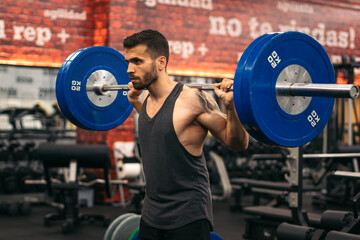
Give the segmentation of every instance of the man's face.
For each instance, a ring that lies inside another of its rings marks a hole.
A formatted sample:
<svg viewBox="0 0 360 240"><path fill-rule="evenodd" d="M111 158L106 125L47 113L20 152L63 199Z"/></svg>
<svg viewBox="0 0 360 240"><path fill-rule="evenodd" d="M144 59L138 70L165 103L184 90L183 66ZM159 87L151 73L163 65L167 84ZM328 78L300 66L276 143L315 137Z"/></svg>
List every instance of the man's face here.
<svg viewBox="0 0 360 240"><path fill-rule="evenodd" d="M129 63L127 71L135 89L140 90L146 89L149 85L157 80L158 76L156 65L156 63L150 56L146 51L147 47L144 45L139 45L133 48L126 49L125 54L126 55L125 60Z"/></svg>

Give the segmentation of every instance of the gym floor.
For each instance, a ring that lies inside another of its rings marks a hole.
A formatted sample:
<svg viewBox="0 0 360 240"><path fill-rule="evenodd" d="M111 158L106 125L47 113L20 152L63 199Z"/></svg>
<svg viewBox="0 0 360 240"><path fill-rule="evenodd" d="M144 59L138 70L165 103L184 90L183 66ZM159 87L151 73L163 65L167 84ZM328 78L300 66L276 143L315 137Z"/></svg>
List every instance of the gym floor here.
<svg viewBox="0 0 360 240"><path fill-rule="evenodd" d="M33 205L31 214L28 216L14 216L0 215L0 240L25 240L29 239L46 240L77 240L81 239L92 240L98 240L103 239L106 229L101 224L84 222L75 228L74 232L63 235L61 232L60 224L54 224L48 228L43 225L43 217L48 213L53 212L56 210L50 206L40 205ZM221 236L225 240L243 239L242 237L245 227L244 215L239 213L233 213L229 211L229 204L227 203L214 202L214 210L215 232ZM92 213L107 214L113 219L124 213L134 211L131 207L126 208L120 207L115 207L107 205L95 205L93 208L83 209L79 212L85 213L87 212Z"/></svg>
<svg viewBox="0 0 360 240"><path fill-rule="evenodd" d="M75 228L74 232L63 235L59 224L54 224L48 228L43 225L43 218L48 213L56 211L54 208L44 204L32 205L32 210L30 216L14 216L0 215L0 240L25 240L29 239L46 240L76 240L80 239L95 240L103 239L106 229L99 223L92 223L84 222ZM245 220L248 215L240 212L232 212L229 210L230 202L218 202L214 201L213 206L215 227L214 231L225 240L242 240L245 232L246 221ZM96 205L91 208L84 208L80 209L80 213L107 214L112 220L124 213L135 211L131 206L126 208L107 205ZM304 196L303 209L315 213L321 213L323 210L317 208L312 205L310 196ZM251 205L251 196L244 198L243 205Z"/></svg>

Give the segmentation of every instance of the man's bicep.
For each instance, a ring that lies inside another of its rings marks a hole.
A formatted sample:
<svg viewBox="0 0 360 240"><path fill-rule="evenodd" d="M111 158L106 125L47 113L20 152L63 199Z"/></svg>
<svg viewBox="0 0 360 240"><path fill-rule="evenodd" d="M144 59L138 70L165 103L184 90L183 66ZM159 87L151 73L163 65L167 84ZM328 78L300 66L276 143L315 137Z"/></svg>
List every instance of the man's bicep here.
<svg viewBox="0 0 360 240"><path fill-rule="evenodd" d="M226 117L223 113L219 112L215 112L209 113L204 112L198 116L197 120L202 126L210 131L212 135L222 141L226 140L225 139L226 127Z"/></svg>
<svg viewBox="0 0 360 240"><path fill-rule="evenodd" d="M224 139L226 128L226 114L222 113L218 105L214 99L208 94L204 92L200 91L196 94L198 94L199 104L199 108L201 109L201 113L198 115L197 120L199 124L200 124L207 129L216 137L223 141Z"/></svg>

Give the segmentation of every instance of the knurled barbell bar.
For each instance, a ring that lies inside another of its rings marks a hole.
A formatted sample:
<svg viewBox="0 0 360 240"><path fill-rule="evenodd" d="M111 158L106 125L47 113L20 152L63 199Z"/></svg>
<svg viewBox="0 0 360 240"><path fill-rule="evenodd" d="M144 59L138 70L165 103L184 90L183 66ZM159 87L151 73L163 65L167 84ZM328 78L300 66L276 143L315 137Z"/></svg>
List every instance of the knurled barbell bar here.
<svg viewBox="0 0 360 240"><path fill-rule="evenodd" d="M313 38L305 34L296 32L266 34L256 39L247 47L238 63L234 79L234 102L238 116L246 129L255 139L268 144L290 147L297 147L305 144L317 136L325 126L333 109L334 98L356 98L359 94L359 89L356 85L346 84L336 84L333 66L327 54L321 45ZM62 65L59 71L56 82L56 95L61 110L70 121L81 128L96 130L106 130L114 128L123 123L131 113L133 109L126 96L129 89L127 85L130 80L127 71L127 63L123 55L115 49L103 46L97 46L78 50L69 56ZM195 83L187 86L209 91L215 87L211 84L199 84ZM117 93L122 90L122 94Z"/></svg>

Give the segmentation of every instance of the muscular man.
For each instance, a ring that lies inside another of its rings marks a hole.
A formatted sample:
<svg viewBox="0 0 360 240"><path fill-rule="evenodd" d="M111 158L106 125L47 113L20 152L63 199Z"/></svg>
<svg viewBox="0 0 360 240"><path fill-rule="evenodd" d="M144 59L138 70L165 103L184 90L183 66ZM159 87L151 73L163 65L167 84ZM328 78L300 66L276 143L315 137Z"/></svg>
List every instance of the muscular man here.
<svg viewBox="0 0 360 240"><path fill-rule="evenodd" d="M213 228L213 221L209 177L203 153L203 147L208 131L226 145L235 150L239 151L247 149L249 138L236 114L233 99L233 92L229 90L233 84L233 80L225 79L220 83L215 84L215 94L220 98L226 109L226 113L221 112L215 100L206 93L173 81L169 77L166 70L169 57L169 47L167 39L158 31L146 30L127 37L123 43L125 50L125 60L129 63L127 71L130 77L128 99L138 113L139 139L143 166L146 182L146 193L143 206L139 234L139 240L173 240L178 239L195 240L210 239L210 232ZM139 97L144 89L146 90L142 101Z"/></svg>

